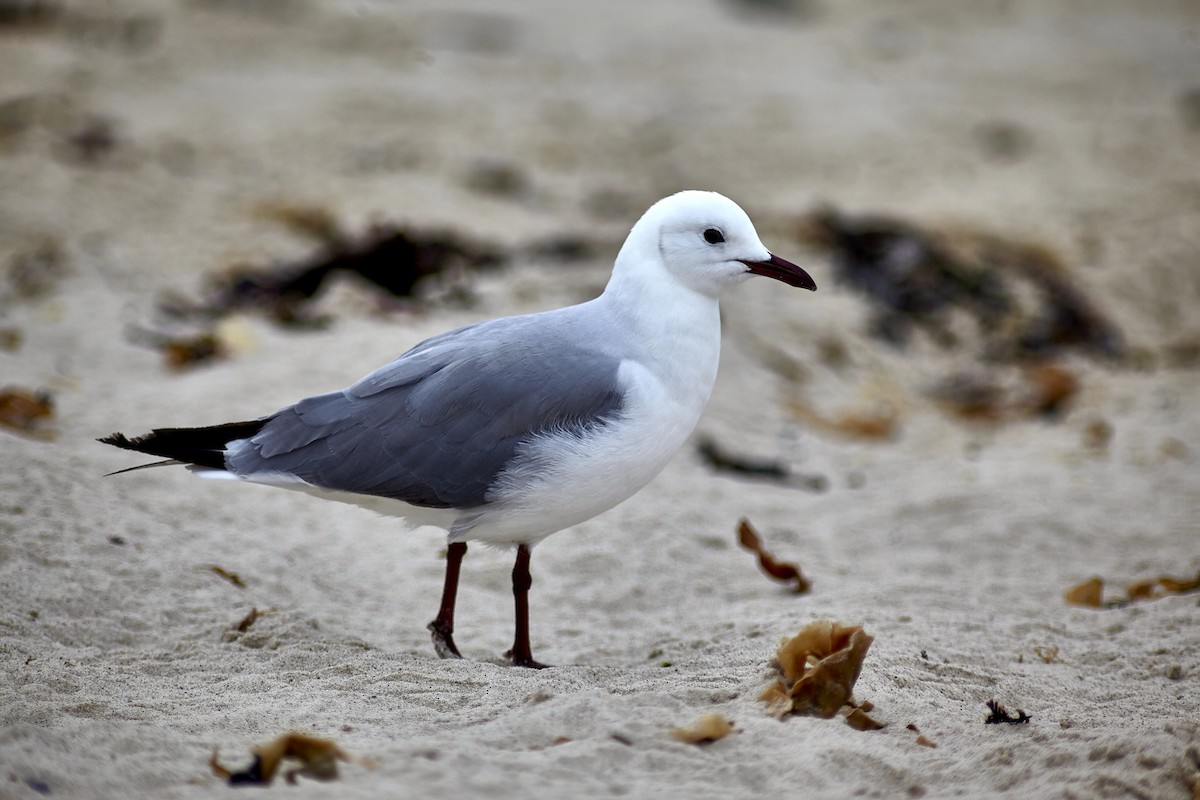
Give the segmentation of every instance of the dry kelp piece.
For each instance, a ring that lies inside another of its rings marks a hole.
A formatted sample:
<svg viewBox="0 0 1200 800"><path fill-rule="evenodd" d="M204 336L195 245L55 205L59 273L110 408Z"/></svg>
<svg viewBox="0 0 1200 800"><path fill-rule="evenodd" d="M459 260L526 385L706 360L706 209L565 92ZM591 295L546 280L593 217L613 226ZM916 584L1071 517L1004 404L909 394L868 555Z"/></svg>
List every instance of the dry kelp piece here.
<svg viewBox="0 0 1200 800"><path fill-rule="evenodd" d="M502 259L498 250L472 243L450 232L413 231L390 224L376 224L357 236L343 231L326 211L308 209L283 209L273 212L274 217L319 241L317 252L305 259L265 267L239 268L214 281L208 298L196 304L173 297L159 305L170 316L185 318L215 318L240 310L257 310L283 324L310 325L320 322L309 307L334 275L353 275L392 297L409 298L420 280L459 267L479 268L499 264Z"/></svg>
<svg viewBox="0 0 1200 800"><path fill-rule="evenodd" d="M244 633L264 614L255 607L252 607L251 609L234 628L237 633Z"/></svg>
<svg viewBox="0 0 1200 800"><path fill-rule="evenodd" d="M1166 457L1179 461L1187 462L1189 459L1189 447L1182 441L1173 437L1167 437L1160 442L1159 450L1160 454Z"/></svg>
<svg viewBox="0 0 1200 800"><path fill-rule="evenodd" d="M1094 577L1068 588L1064 594L1065 601L1069 604L1098 608L1102 606L1103 580L1098 577Z"/></svg>
<svg viewBox="0 0 1200 800"><path fill-rule="evenodd" d="M245 318L235 317L217 321L205 320L198 325L189 323L179 326L181 330L174 332L131 324L126 327L126 336L130 342L159 351L167 368L174 371L180 371L233 357L251 350L255 347L255 335Z"/></svg>
<svg viewBox="0 0 1200 800"><path fill-rule="evenodd" d="M788 482L791 478L790 470L782 462L730 454L717 445L713 439L703 436L697 444L697 451L707 464L715 469L746 476L766 479L778 482Z"/></svg>
<svg viewBox="0 0 1200 800"><path fill-rule="evenodd" d="M743 518L739 521L738 538L740 546L758 556L760 566L764 572L774 580L784 583L792 584L792 589L800 595L811 591L811 583L802 573L798 566L791 563L778 561L764 549L760 536L747 518Z"/></svg>
<svg viewBox="0 0 1200 800"><path fill-rule="evenodd" d="M1103 596L1104 582L1102 578L1095 577L1069 588L1064 594L1065 601L1070 604L1096 608L1120 608L1135 602L1155 600L1171 595L1192 593L1200 591L1200 572L1195 577L1182 579L1164 575L1157 578L1135 581L1127 586L1125 596L1105 600Z"/></svg>
<svg viewBox="0 0 1200 800"><path fill-rule="evenodd" d="M178 370L229 357L229 348L215 330L206 330L192 334L171 334L138 327L130 327L128 333L129 339L134 342L160 351L168 368Z"/></svg>
<svg viewBox="0 0 1200 800"><path fill-rule="evenodd" d="M1114 432L1112 424L1102 419L1096 419L1087 423L1083 431L1083 443L1086 448L1096 454L1102 454L1106 452L1112 440Z"/></svg>
<svg viewBox="0 0 1200 800"><path fill-rule="evenodd" d="M112 119L102 115L90 115L78 123L64 135L57 149L60 158L68 163L79 166L95 166L108 160L118 148L121 141L117 131L117 123Z"/></svg>
<svg viewBox="0 0 1200 800"><path fill-rule="evenodd" d="M696 446L697 452L708 465L716 470L750 478L763 480L784 485L795 486L819 492L829 488L827 479L819 475L806 476L796 474L785 464L779 461L732 454L721 447L710 437L701 437Z"/></svg>
<svg viewBox="0 0 1200 800"><path fill-rule="evenodd" d="M829 621L819 621L805 628L795 637L781 646L778 656L786 680L791 686L789 693L793 702L793 711L797 713L810 713L824 717L832 716L851 699L854 685L859 677L863 660L873 639L859 626L845 626Z"/></svg>
<svg viewBox="0 0 1200 800"><path fill-rule="evenodd" d="M1030 418L1059 419L1070 409L1082 387L1077 373L1054 361L1075 353L1109 361L1129 355L1119 329L1081 292L1063 259L1044 246L966 229L933 229L882 216L851 216L826 208L801 221L800 237L829 250L839 278L868 298L872 316L871 333L902 349L920 333L943 348L963 351L975 364L970 368L959 367L925 390L940 409L969 422L1007 423ZM802 406L792 410L817 430L836 431ZM880 439L891 434L885 425L879 425Z"/></svg>
<svg viewBox="0 0 1200 800"><path fill-rule="evenodd" d="M20 251L12 256L6 270L6 289L14 299L26 301L42 300L52 294L69 274L73 271L65 248L60 241L47 237L31 249Z"/></svg>
<svg viewBox="0 0 1200 800"><path fill-rule="evenodd" d="M1162 353L1166 366L1175 369L1195 369L1200 367L1200 336L1194 335L1188 338L1181 339L1163 346Z"/></svg>
<svg viewBox="0 0 1200 800"><path fill-rule="evenodd" d="M1105 358L1120 356L1125 348L1119 331L1073 284L1063 261L1046 247L972 230L935 231L883 216L851 216L827 207L801 220L799 234L810 243L832 250L834 266L842 281L864 294L876 310L871 332L899 347L907 344L914 330L922 330L945 348L961 344L960 336L951 328L951 315L959 311L973 317L987 356L1009 360L1041 359L1070 350Z"/></svg>
<svg viewBox="0 0 1200 800"><path fill-rule="evenodd" d="M707 744L724 738L733 732L733 724L721 714L713 713L701 715L691 726L683 728L676 728L671 733L672 737L681 742L695 744Z"/></svg>
<svg viewBox="0 0 1200 800"><path fill-rule="evenodd" d="M56 433L49 424L54 415L53 397L44 390L32 391L18 387L10 386L0 390L0 426L8 430L41 440L49 440L54 438Z"/></svg>
<svg viewBox="0 0 1200 800"><path fill-rule="evenodd" d="M813 429L850 439L874 441L882 441L896 438L900 430L899 415L894 406L884 403L875 411L854 411L835 416L830 416L822 413L805 400L797 396L788 401L788 408L796 417Z"/></svg>
<svg viewBox="0 0 1200 800"><path fill-rule="evenodd" d="M201 567L220 577L238 588L242 589L246 588L246 584L239 574L228 570L218 565L212 564Z"/></svg>
<svg viewBox="0 0 1200 800"><path fill-rule="evenodd" d="M937 744L923 735L915 724L911 723L905 726L909 730L917 734L916 744L929 748L938 748Z"/></svg>
<svg viewBox="0 0 1200 800"><path fill-rule="evenodd" d="M1011 301L998 277L979 268L960 264L917 227L886 217L853 217L826 207L802 221L801 235L809 241L832 250L834 266L841 280L864 294L875 304L876 316L872 324L873 335L899 346L906 344L914 327L924 329L937 341L947 346L958 343L947 327L945 318L953 307L962 307L976 315L981 324L993 323L1009 311Z"/></svg>
<svg viewBox="0 0 1200 800"><path fill-rule="evenodd" d="M851 727L861 731L880 730L886 725L878 721L868 715L862 707L853 707L845 718L847 724Z"/></svg>
<svg viewBox="0 0 1200 800"><path fill-rule="evenodd" d="M0 4L0 28L5 29L48 26L58 20L63 11L63 4L57 0L3 0Z"/></svg>
<svg viewBox="0 0 1200 800"><path fill-rule="evenodd" d="M784 678L767 688L760 697L776 713L783 715L790 713L811 715L830 718L846 709L848 724L860 730L874 730L884 726L867 715L872 707L870 703L856 703L853 698L853 688L860 674L863 661L873 639L861 626L849 626L828 620L819 620L808 625L794 637L783 642L777 652L777 664Z"/></svg>
<svg viewBox="0 0 1200 800"><path fill-rule="evenodd" d="M995 699L986 701L986 705L989 710L988 716L984 720L985 724L1026 724L1032 719L1021 709L1016 710L1018 715L1014 716L1007 711L1004 706L998 703Z"/></svg>
<svg viewBox="0 0 1200 800"><path fill-rule="evenodd" d="M1183 765L1183 769L1187 777L1184 781L1190 781L1193 794L1193 800L1200 800L1200 748L1194 747L1189 747L1182 759Z"/></svg>
<svg viewBox="0 0 1200 800"><path fill-rule="evenodd" d="M302 776L321 781L329 781L338 778L338 761L351 762L355 760L338 747L333 741L296 733L287 733L266 744L256 747L251 751L255 759L247 769L234 771L220 764L216 750L210 760L210 767L214 775L227 781L231 785L270 785L286 761L296 763L294 767L283 771L283 777L290 784L295 784L297 777Z"/></svg>
<svg viewBox="0 0 1200 800"><path fill-rule="evenodd" d="M1054 664L1063 663L1060 657L1060 647L1056 646L1034 646L1033 650L1035 654L1043 663L1050 664Z"/></svg>
<svg viewBox="0 0 1200 800"><path fill-rule="evenodd" d="M1037 417L1052 419L1062 416L1068 409L1081 388L1079 379L1066 368L1051 363L1043 363L1018 371L1016 385L1007 385L1001 382L995 372L967 372L953 374L929 389L928 394L943 407L960 418L969 421L995 423Z"/></svg>
<svg viewBox="0 0 1200 800"><path fill-rule="evenodd" d="M86 42L90 50L100 48L133 54L142 51L156 43L162 24L159 18L147 15L122 15L107 8L108 4L65 2L61 0L0 0L0 31L19 31L24 34L63 34L70 39Z"/></svg>
<svg viewBox="0 0 1200 800"><path fill-rule="evenodd" d="M24 339L24 335L20 328L13 327L0 328L0 351L9 352L15 352L20 349Z"/></svg>

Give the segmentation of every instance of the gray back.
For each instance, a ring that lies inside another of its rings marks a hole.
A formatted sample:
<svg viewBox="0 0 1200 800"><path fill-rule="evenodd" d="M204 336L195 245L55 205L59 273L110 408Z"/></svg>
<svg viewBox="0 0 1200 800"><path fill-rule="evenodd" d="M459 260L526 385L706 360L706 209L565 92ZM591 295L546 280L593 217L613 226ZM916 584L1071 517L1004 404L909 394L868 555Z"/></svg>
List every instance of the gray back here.
<svg viewBox="0 0 1200 800"><path fill-rule="evenodd" d="M239 475L267 472L287 473L319 487L393 498L421 506L440 508L469 508L484 505L488 488L512 458L519 444L549 430L579 434L620 414L624 392L617 379L619 362L608 343L580 341L569 313L576 309L495 320L462 328L430 339L347 389L308 398L271 416L258 434L226 456L227 469Z"/></svg>

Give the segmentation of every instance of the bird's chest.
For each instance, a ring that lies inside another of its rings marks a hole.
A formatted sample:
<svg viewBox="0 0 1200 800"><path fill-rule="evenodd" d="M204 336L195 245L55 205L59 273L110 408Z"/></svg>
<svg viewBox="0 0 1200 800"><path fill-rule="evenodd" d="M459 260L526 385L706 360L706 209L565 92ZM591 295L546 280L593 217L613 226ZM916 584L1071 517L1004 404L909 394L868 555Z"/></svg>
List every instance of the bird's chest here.
<svg viewBox="0 0 1200 800"><path fill-rule="evenodd" d="M673 359L651 368L642 363L624 362L618 372L622 382L628 387L621 421L616 424L617 436L625 446L642 454L641 463L627 465L638 478L647 480L659 471L692 433L710 397L718 366L718 352L716 348L691 348L684 344L675 350Z"/></svg>

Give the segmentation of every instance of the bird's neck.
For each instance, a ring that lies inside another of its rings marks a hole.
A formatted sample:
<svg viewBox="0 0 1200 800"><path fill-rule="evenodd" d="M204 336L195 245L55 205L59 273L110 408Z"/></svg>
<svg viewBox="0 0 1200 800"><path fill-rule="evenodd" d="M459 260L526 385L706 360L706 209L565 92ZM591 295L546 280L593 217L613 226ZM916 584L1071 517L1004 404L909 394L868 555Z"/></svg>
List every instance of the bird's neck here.
<svg viewBox="0 0 1200 800"><path fill-rule="evenodd" d="M612 277L599 301L617 321L632 343L639 343L642 360L655 363L656 371L670 386L671 393L689 405L706 403L717 373L720 345L720 313L717 299L694 290L663 274L655 274L644 260L640 263L622 263L630 254L622 251L617 260Z"/></svg>

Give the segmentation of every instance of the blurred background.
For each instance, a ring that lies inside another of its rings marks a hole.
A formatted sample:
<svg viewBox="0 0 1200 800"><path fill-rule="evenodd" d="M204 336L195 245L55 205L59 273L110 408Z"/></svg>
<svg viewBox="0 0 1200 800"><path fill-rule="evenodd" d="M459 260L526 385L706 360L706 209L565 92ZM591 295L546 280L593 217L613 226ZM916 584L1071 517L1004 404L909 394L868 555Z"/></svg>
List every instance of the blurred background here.
<svg viewBox="0 0 1200 800"><path fill-rule="evenodd" d="M351 285L350 314L449 308L450 322L583 300L603 287L612 255L639 213L660 196L688 187L721 190L745 206L773 248L812 265L823 291L815 302L752 284L726 307L731 340L771 373L800 427L852 439L893 439L929 401L949 415L992 426L1021 418L1064 419L1098 367L1109 383L1156 370L1194 369L1200 344L1200 213L1200 13L1193 2L908 2L901 4L771 0L636 4L325 2L313 0L179 0L175 2L0 1L0 322L6 321L5 372L31 386L70 382L114 354L31 334L25 328L83 313L98 338L122 338L122 368L154 369L152 349L164 351L166 369L207 366L273 334L220 321L256 308L294 331L338 318L338 286ZM1112 403L1077 423L1076 439L1104 449L1113 436ZM731 412L739 393L721 389L716 402ZM773 440L788 423L769 422L762 432ZM24 319L28 303L59 302ZM348 379L340 363L327 380Z"/></svg>
<svg viewBox="0 0 1200 800"><path fill-rule="evenodd" d="M1195 777L1198 653L1193 596L1103 610L1074 608L1198 589L1200 500L1200 4L1195 0L756 0L429 2L370 0L0 0L0 650L13 655L0 740L30 792L125 797L132 780L163 795L200 796L214 745L237 752L286 730L344 731L347 748L377 751L389 786L439 784L448 798L501 774L489 796L565 796L631 773L665 788L631 795L796 792L920 796L927 781L989 797L1027 781L1032 795L1067 781L1084 795L1177 796ZM429 336L475 320L580 302L601 291L627 230L650 203L680 189L716 189L744 206L771 250L806 267L821 288L814 294L751 280L724 299L722 371L697 435L647 491L537 548L534 651L570 668L538 674L554 691L531 694L529 675L492 665L511 642L511 556L472 547L459 608L467 664L433 660L425 627L442 581L441 536L303 496L161 470L101 479L137 460L93 440L108 433L248 419L351 382ZM771 720L755 700L774 641L813 616L864 623L877 638L860 685L893 727L881 734ZM750 517L772 552L802 564L814 591L801 597L765 580L733 537L740 517ZM700 755L664 734L716 703L747 733ZM1033 713L1032 735L979 735L989 698ZM904 725L910 720L946 746L916 758ZM1085 597L1064 593L1095 574L1109 582Z"/></svg>

